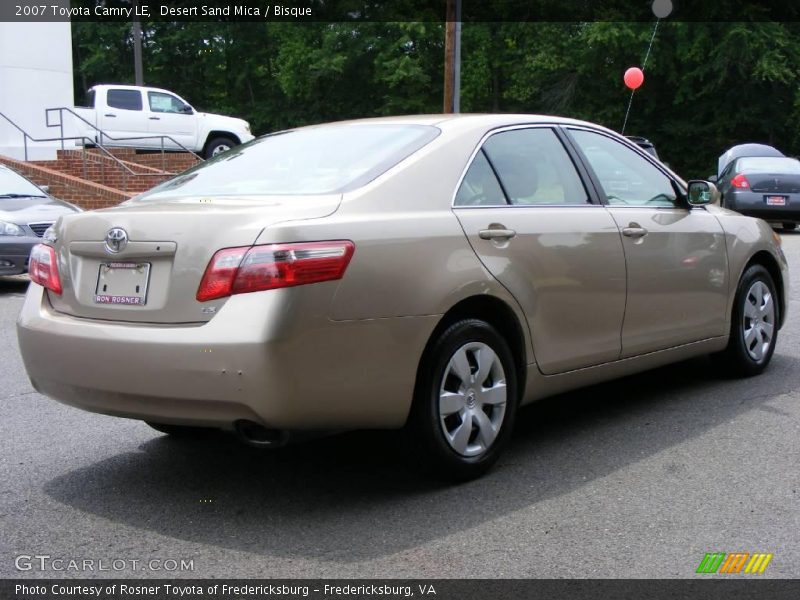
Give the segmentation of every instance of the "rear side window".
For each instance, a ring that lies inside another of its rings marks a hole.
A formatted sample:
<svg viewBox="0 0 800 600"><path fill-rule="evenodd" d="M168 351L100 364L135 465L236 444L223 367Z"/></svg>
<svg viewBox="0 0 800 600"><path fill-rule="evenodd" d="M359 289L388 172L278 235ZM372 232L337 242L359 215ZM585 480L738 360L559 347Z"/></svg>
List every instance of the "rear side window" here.
<svg viewBox="0 0 800 600"><path fill-rule="evenodd" d="M507 201L498 181L482 149L475 157L466 174L459 188L455 201L455 206L491 206L506 205Z"/></svg>
<svg viewBox="0 0 800 600"><path fill-rule="evenodd" d="M111 107L126 110L142 110L142 97L141 92L137 90L115 89L109 89L107 92L107 104Z"/></svg>
<svg viewBox="0 0 800 600"><path fill-rule="evenodd" d="M350 123L303 128L262 137L224 153L195 167L141 195L138 199L152 199L198 195L242 196L275 195L297 195L339 193L358 188L371 181L436 138L440 132L439 128L423 125Z"/></svg>
<svg viewBox="0 0 800 600"><path fill-rule="evenodd" d="M532 128L515 130L498 133L488 139L483 148L498 177L509 203L514 205L583 205L588 203L588 195L574 166L565 149L553 130L548 128Z"/></svg>

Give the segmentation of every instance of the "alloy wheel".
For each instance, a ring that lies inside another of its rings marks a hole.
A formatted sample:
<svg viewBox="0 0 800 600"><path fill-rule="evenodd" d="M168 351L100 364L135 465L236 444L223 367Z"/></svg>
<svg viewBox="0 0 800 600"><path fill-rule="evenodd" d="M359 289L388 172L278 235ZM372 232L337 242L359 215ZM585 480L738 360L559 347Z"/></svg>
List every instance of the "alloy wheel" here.
<svg viewBox="0 0 800 600"><path fill-rule="evenodd" d="M775 303L769 288L762 280L756 280L751 286L746 295L743 310L743 331L745 347L750 357L756 361L761 361L770 348L775 331Z"/></svg>
<svg viewBox="0 0 800 600"><path fill-rule="evenodd" d="M441 428L450 447L460 455L470 457L481 455L489 449L499 434L505 414L508 397L505 372L501 360L490 346L482 342L470 342L460 347L450 359L444 372L439 392L439 414Z"/></svg>

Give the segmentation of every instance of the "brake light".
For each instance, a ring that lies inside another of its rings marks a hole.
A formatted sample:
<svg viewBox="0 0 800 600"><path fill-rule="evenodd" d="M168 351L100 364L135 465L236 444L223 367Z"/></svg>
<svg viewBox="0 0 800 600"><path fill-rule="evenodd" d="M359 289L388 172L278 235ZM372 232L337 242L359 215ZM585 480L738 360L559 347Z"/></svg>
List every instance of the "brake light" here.
<svg viewBox="0 0 800 600"><path fill-rule="evenodd" d="M32 281L50 290L59 295L63 292L58 269L55 251L53 247L43 244L38 244L32 249L29 261L29 276Z"/></svg>
<svg viewBox="0 0 800 600"><path fill-rule="evenodd" d="M749 189L750 185L744 174L737 174L731 181L732 185L737 188L742 189Z"/></svg>
<svg viewBox="0 0 800 600"><path fill-rule="evenodd" d="M201 302L237 294L302 285L340 279L344 274L354 251L354 244L349 241L328 241L322 242L276 244L224 249L216 252L209 263L201 281L196 298Z"/></svg>

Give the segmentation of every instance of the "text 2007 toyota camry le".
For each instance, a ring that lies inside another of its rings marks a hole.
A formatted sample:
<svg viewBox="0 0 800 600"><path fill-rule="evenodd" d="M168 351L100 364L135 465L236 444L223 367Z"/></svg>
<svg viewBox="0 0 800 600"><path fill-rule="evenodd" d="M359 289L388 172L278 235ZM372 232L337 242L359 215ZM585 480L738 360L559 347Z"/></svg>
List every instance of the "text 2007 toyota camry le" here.
<svg viewBox="0 0 800 600"><path fill-rule="evenodd" d="M703 354L713 354L732 371L746 376L763 371L771 358L787 304L786 262L779 239L765 223L718 207L714 185L701 181L686 182L623 137L591 123L528 114L385 118L308 127L267 136L223 154L115 208L63 217L31 258L32 283L17 325L25 365L35 388L59 401L91 411L145 420L160 431L177 434L195 426L234 429L253 443L280 444L293 429L409 428L426 462L452 478L470 478L489 468L507 444L518 406L551 394Z"/></svg>

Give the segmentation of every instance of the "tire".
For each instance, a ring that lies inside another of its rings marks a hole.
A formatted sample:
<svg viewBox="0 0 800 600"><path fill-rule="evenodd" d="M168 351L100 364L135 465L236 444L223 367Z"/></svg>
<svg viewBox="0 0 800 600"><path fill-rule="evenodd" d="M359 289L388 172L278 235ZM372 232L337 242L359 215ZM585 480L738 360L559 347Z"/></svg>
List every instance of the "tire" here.
<svg viewBox="0 0 800 600"><path fill-rule="evenodd" d="M188 426L158 423L145 421L146 424L157 431L176 438L185 438L202 437L218 430L212 428Z"/></svg>
<svg viewBox="0 0 800 600"><path fill-rule="evenodd" d="M797 227L797 223L789 222L783 222L782 224L782 228L787 231L794 231Z"/></svg>
<svg viewBox="0 0 800 600"><path fill-rule="evenodd" d="M239 143L228 137L220 136L212 139L208 143L205 148L204 157L208 159L232 148Z"/></svg>
<svg viewBox="0 0 800 600"><path fill-rule="evenodd" d="M488 323L475 319L465 319L455 323L445 330L426 354L420 367L407 431L413 448L423 465L441 478L458 481L466 481L482 475L495 463L510 439L518 402L517 377L512 353L503 337ZM476 380L483 373L484 380ZM448 398L443 405L442 398Z"/></svg>
<svg viewBox="0 0 800 600"><path fill-rule="evenodd" d="M732 314L730 336L727 348L713 357L726 374L738 377L747 377L759 374L767 367L774 352L778 334L779 311L778 298L772 277L763 266L756 264L746 269L738 284Z"/></svg>

